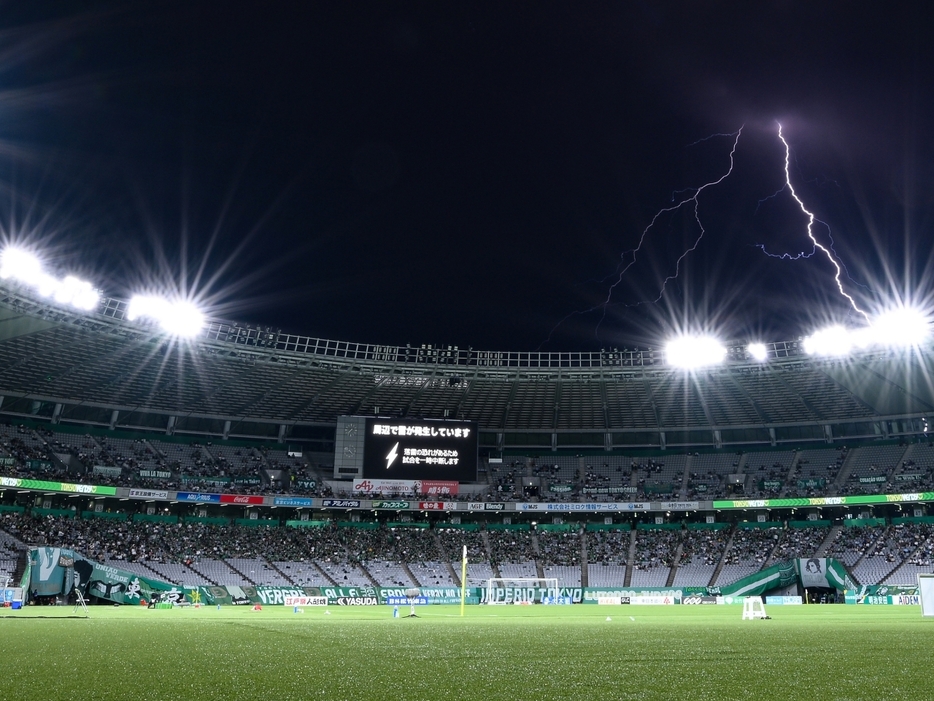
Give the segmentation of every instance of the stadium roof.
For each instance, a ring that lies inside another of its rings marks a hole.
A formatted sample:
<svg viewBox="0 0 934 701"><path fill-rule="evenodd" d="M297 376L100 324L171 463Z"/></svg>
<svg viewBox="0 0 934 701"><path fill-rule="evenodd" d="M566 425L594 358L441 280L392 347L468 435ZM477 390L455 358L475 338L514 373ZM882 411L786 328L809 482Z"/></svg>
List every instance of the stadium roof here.
<svg viewBox="0 0 934 701"><path fill-rule="evenodd" d="M127 321L127 303L103 297L96 312L88 313L58 307L13 284L0 285L0 390L3 413L46 418L59 422L233 436L302 439L302 427L333 427L339 415L362 414L471 419L499 446L602 449L818 441L844 437L877 437L916 432L922 418L934 411L934 370L931 344L910 351L873 348L845 357L822 358L805 355L800 340L768 344L765 363L751 357L745 346L730 347L724 364L689 372L662 364L661 351L602 351L598 353L535 353L363 344L283 334L273 329L212 322L191 342L168 338L157 328Z"/></svg>

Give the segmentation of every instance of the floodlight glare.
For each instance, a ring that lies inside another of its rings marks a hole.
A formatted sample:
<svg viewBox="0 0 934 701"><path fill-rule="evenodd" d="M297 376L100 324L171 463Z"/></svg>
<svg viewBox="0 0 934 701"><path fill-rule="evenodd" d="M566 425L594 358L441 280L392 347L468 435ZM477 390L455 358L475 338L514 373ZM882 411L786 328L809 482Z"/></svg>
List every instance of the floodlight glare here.
<svg viewBox="0 0 934 701"><path fill-rule="evenodd" d="M43 274L41 262L33 253L17 248L5 248L0 261L0 277L5 279L12 278L30 285L36 285Z"/></svg>
<svg viewBox="0 0 934 701"><path fill-rule="evenodd" d="M190 337L197 335L202 329L204 321L203 315L193 303L183 301L171 304L171 313L169 317L161 322L164 329L177 336Z"/></svg>
<svg viewBox="0 0 934 701"><path fill-rule="evenodd" d="M767 360L768 356L767 348L764 343L757 342L751 343L747 346L747 351L752 358L761 362Z"/></svg>
<svg viewBox="0 0 934 701"><path fill-rule="evenodd" d="M89 311L95 309L99 302L99 294L90 283L71 276L66 276L56 287L52 294L53 298L58 302Z"/></svg>
<svg viewBox="0 0 934 701"><path fill-rule="evenodd" d="M845 356L854 349L862 349L878 346L894 348L908 348L918 346L930 338L931 331L931 322L927 315L919 310L908 307L898 307L882 313L874 317L870 325L852 330L839 326L832 326L818 331L804 339L803 345L806 352L813 355L836 356Z"/></svg>
<svg viewBox="0 0 934 701"><path fill-rule="evenodd" d="M190 337L197 335L200 331L204 322L203 315L192 302L184 301L171 302L163 298L150 295L134 295L129 302L126 318L131 321L144 317L148 318L156 322L167 332L175 336Z"/></svg>
<svg viewBox="0 0 934 701"><path fill-rule="evenodd" d="M881 345L900 347L909 347L921 345L930 335L930 320L924 313L917 309L909 307L899 307L882 313L874 317L870 329L871 338L874 343Z"/></svg>
<svg viewBox="0 0 934 701"><path fill-rule="evenodd" d="M62 281L43 271L41 261L30 252L15 248L8 248L3 250L0 262L0 278L17 280L36 289L40 296L50 297L57 303L89 311L95 309L99 302L99 294L89 282L81 280L73 276L66 276Z"/></svg>
<svg viewBox="0 0 934 701"><path fill-rule="evenodd" d="M707 336L683 336L668 342L665 350L667 362L671 365L685 369L691 369L722 363L726 356L728 350L717 339Z"/></svg>
<svg viewBox="0 0 934 701"><path fill-rule="evenodd" d="M851 332L843 326L835 325L817 331L803 340L804 350L811 355L834 356L843 356L848 354L854 346L854 338Z"/></svg>

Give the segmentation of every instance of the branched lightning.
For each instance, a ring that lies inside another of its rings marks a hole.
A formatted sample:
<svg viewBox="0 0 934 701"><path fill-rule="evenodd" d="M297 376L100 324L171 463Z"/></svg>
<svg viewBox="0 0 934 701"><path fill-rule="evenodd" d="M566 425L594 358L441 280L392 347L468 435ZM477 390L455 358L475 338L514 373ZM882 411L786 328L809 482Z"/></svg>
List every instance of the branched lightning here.
<svg viewBox="0 0 934 701"><path fill-rule="evenodd" d="M857 305L853 297L846 292L842 284L841 279L844 269L832 253L830 249L819 242L814 234L813 228L816 221L828 226L816 218L814 214L808 210L796 192L790 178L790 147L783 134L782 125L778 123L778 136L784 145L785 153L784 165L785 185L803 213L808 217L807 234L816 249L820 249L835 268L834 280L841 295L848 300L853 309L869 322L869 315ZM765 248L761 246L762 250L769 255ZM797 257L809 257L802 254Z"/></svg>
<svg viewBox="0 0 934 701"><path fill-rule="evenodd" d="M767 249L765 244L755 244L766 256L781 260L795 261L810 258L817 253L818 247L813 244L810 252L800 252L796 254L784 253L780 254L772 253ZM836 251L831 228L829 224L815 217L814 221L818 222L826 228L829 241L829 249L840 263L847 278L856 285L869 291L869 287L854 279ZM770 195L758 200L754 216L758 214L759 210L763 204L775 198L789 188L790 178L780 188ZM835 180L830 181L836 184Z"/></svg>
<svg viewBox="0 0 934 701"><path fill-rule="evenodd" d="M681 255L676 262L675 273L664 280L658 297L652 303L658 302L664 294L667 283L678 276L681 262L690 253L695 250L706 232L699 215L699 196L706 189L721 183L733 172L735 155L743 129L742 125L736 133L722 134L713 134L688 145L692 146L715 137L730 136L734 139L729 155L729 167L721 177L697 187L687 188L672 192L672 201L685 192L694 193L670 206L658 210L643 231L635 248L623 252L620 256L621 262L617 265L616 280L609 286L605 301L584 310L571 312L560 320L552 329L548 336L539 346L540 348L551 340L555 330L570 318L591 313L599 309L603 311L594 331L594 336L598 336L599 329L606 317L606 311L615 289L622 281L625 274L637 262L637 255L641 250L647 236L661 216L677 211L686 204L693 202L695 219L700 229L700 233L692 246ZM631 260L623 266L622 261L631 255ZM632 306L636 306L649 302L640 302Z"/></svg>
<svg viewBox="0 0 934 701"><path fill-rule="evenodd" d="M690 148L699 144L715 138L722 137L734 137L738 135L734 133L715 133L699 139L687 145L687 148Z"/></svg>
<svg viewBox="0 0 934 701"><path fill-rule="evenodd" d="M729 166L720 177L697 187L691 187L673 191L670 205L658 210L643 230L635 247L621 253L615 272L602 279L600 283L612 280L607 290L605 299L590 308L571 312L559 321L539 347L549 342L557 329L570 318L589 314L598 310L602 312L594 330L594 336L598 339L600 327L606 318L607 308L610 304L615 290L622 282L627 273L636 263L649 235L663 216L671 214L692 203L694 218L699 231L692 245L685 249L676 260L673 272L662 280L657 298L623 305L628 308L657 303L662 300L669 284L680 276L682 264L689 255L697 249L707 232L700 215L700 196L704 191L721 183L732 174L735 166L735 158L744 127L740 127L736 132L728 134L716 133L698 140L688 146L693 146L717 137L733 137L733 143L729 155ZM771 253L763 243L753 244L767 256L781 260L795 261L812 258L820 250L834 267L835 273L833 277L839 292L848 302L853 310L869 322L869 316L846 290L842 282L843 274L852 283L865 289L869 288L852 278L836 250L830 226L807 208L793 186L790 173L792 153L788 142L785 138L781 123L776 122L778 129L778 136L784 147L784 182L778 190L758 201L756 215L762 205L787 191L808 220L806 231L812 245L812 250L796 253ZM815 222L826 228L828 244L821 243L815 232Z"/></svg>
<svg viewBox="0 0 934 701"><path fill-rule="evenodd" d="M735 133L730 135L735 137L729 156L729 169L718 179L704 184L697 188L692 196L684 199L675 205L661 210L657 213L643 233L636 251L640 248L647 232L653 227L658 217L665 213L676 211L689 202L694 202L694 217L700 232L692 245L683 252L676 262L674 273L668 276L663 280L658 296L649 302L640 302L629 306L637 306L647 303L658 303L662 298L667 288L667 284L679 276L681 264L688 254L696 250L706 232L700 217L699 208L699 195L706 189L722 182L733 172L736 152L743 127ZM621 282L622 276L635 261L635 250L632 262L624 268L617 281L611 288L603 305L604 312L601 323L605 317L606 306L609 304L612 293L614 287Z"/></svg>
<svg viewBox="0 0 934 701"><path fill-rule="evenodd" d="M765 244L755 244L755 247L760 249L763 253L769 257L784 260L789 260L793 261L810 258L817 252L817 248L815 245L810 252L800 252L794 255L788 253L778 254L770 253L766 248Z"/></svg>

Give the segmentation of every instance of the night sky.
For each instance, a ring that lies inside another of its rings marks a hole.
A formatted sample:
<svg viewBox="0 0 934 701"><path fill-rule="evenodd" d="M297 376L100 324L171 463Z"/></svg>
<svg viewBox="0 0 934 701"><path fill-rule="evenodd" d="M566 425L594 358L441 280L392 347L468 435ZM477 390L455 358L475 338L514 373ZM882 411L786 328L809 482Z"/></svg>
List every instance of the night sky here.
<svg viewBox="0 0 934 701"><path fill-rule="evenodd" d="M779 121L791 147L791 184L820 221L813 232L843 263L843 288L868 312L901 297L930 304L934 235L934 51L923 20L911 8L839 2L393 3L373 2L215 3L194 1L179 3L4 3L0 15L0 225L5 240L35 246L58 271L82 273L117 298L144 287L195 289L217 318L262 324L312 336L375 343L445 344L496 350L588 350L656 345L675 330L711 330L730 340L790 340L830 320L858 324L862 319L835 287L833 267L822 252L796 261L768 258L759 245L776 254L812 253L805 217L784 185L784 149L777 132ZM694 220L694 202L659 217L633 255L654 215L727 173L736 132L741 128L731 175L697 195L704 236Z"/></svg>

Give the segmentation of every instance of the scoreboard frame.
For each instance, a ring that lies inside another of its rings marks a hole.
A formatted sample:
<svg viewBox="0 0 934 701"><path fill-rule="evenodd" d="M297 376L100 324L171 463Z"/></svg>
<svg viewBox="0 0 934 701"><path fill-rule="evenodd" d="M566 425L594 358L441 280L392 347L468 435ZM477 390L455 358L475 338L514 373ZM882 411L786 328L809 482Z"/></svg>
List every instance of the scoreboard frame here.
<svg viewBox="0 0 934 701"><path fill-rule="evenodd" d="M365 417L365 428L362 477L372 479L437 480L464 482L475 482L477 478L478 452L479 444L477 423L472 421L424 419L398 419L379 417Z"/></svg>

